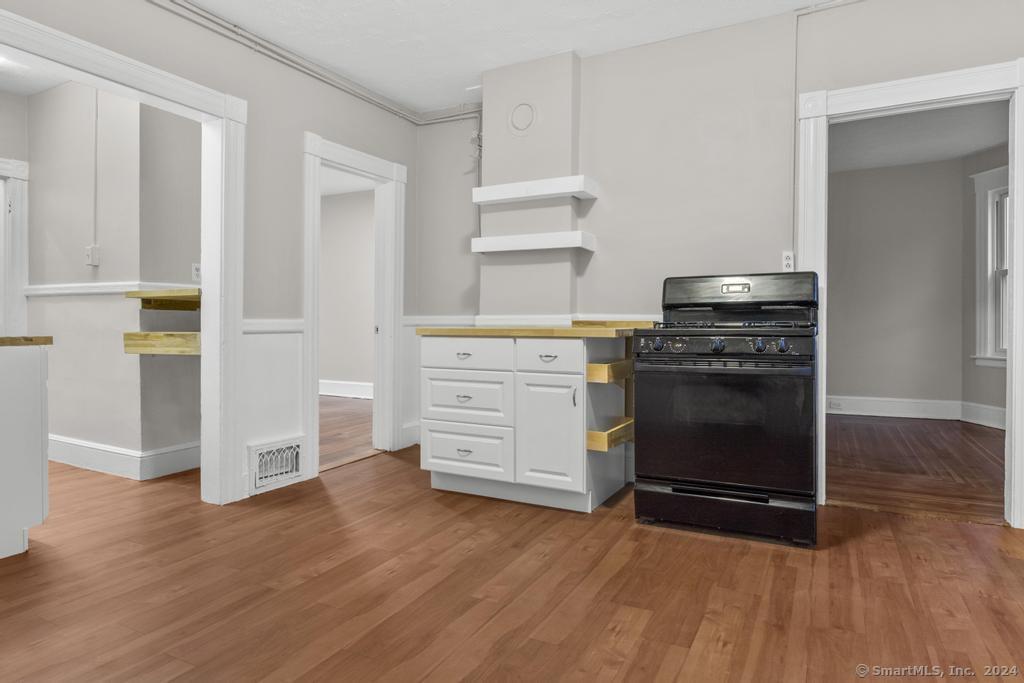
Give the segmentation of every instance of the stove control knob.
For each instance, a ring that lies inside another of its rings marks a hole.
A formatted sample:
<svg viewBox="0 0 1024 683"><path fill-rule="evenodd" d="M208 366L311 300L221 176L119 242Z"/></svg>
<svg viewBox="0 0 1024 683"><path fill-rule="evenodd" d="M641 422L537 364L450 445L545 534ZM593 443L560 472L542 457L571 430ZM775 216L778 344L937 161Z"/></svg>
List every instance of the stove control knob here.
<svg viewBox="0 0 1024 683"><path fill-rule="evenodd" d="M679 353L683 351L685 347L684 342L676 338L670 345L671 351L677 353Z"/></svg>
<svg viewBox="0 0 1024 683"><path fill-rule="evenodd" d="M759 338L755 340L753 346L753 350L757 353L764 353L767 347L766 343L763 339Z"/></svg>
<svg viewBox="0 0 1024 683"><path fill-rule="evenodd" d="M713 353L722 353L725 349L726 344L724 339L716 338L711 340L710 347L710 351Z"/></svg>
<svg viewBox="0 0 1024 683"><path fill-rule="evenodd" d="M779 353L788 353L791 349L790 345L785 338L780 338L777 344L777 349Z"/></svg>
<svg viewBox="0 0 1024 683"><path fill-rule="evenodd" d="M664 349L665 343L660 337L653 340L652 347L654 351L660 351Z"/></svg>

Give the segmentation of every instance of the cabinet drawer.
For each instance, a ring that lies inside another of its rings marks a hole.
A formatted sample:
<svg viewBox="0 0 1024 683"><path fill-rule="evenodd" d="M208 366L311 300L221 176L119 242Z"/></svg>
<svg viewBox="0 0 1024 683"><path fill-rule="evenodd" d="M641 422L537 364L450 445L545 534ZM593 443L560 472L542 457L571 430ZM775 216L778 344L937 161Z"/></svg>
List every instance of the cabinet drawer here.
<svg viewBox="0 0 1024 683"><path fill-rule="evenodd" d="M421 372L421 418L502 426L512 426L514 418L514 397L513 376L512 372L498 372L423 368Z"/></svg>
<svg viewBox="0 0 1024 683"><path fill-rule="evenodd" d="M510 428L452 423L428 420L421 420L421 469L502 481L513 481L515 472L514 463L514 431Z"/></svg>
<svg viewBox="0 0 1024 683"><path fill-rule="evenodd" d="M512 338L431 337L423 337L421 341L421 366L426 367L513 371L514 353L514 343Z"/></svg>
<svg viewBox="0 0 1024 683"><path fill-rule="evenodd" d="M519 339L516 343L516 367L517 371L538 372L552 372L578 374L583 374L585 370L585 356L583 340L547 339Z"/></svg>

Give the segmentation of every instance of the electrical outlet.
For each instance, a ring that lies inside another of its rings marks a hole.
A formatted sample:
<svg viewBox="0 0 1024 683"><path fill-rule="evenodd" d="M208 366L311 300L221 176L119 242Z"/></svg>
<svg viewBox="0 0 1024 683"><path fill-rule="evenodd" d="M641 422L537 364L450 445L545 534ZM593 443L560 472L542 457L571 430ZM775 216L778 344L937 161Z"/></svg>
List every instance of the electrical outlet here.
<svg viewBox="0 0 1024 683"><path fill-rule="evenodd" d="M193 263L191 269L191 276L193 282L201 282L201 264L197 263Z"/></svg>
<svg viewBox="0 0 1024 683"><path fill-rule="evenodd" d="M100 253L99 246L95 244L87 245L85 252L85 262L87 266L98 267L100 264Z"/></svg>
<svg viewBox="0 0 1024 683"><path fill-rule="evenodd" d="M828 399L828 409L841 410L843 406L841 401L833 399Z"/></svg>
<svg viewBox="0 0 1024 683"><path fill-rule="evenodd" d="M782 272L793 272L795 269L794 251L782 251Z"/></svg>

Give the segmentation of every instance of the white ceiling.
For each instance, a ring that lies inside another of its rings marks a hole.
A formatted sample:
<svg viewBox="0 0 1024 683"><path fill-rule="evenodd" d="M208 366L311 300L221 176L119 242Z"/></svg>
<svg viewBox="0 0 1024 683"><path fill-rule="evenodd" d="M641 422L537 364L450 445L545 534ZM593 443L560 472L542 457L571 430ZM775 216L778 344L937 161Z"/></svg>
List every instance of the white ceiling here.
<svg viewBox="0 0 1024 683"><path fill-rule="evenodd" d="M374 181L358 175L323 166L321 170L320 192L321 196L326 196L371 190L376 186Z"/></svg>
<svg viewBox="0 0 1024 683"><path fill-rule="evenodd" d="M1008 143L1008 103L1004 101L930 110L921 112L876 118L833 125L829 130L829 163L831 172L875 168L952 159Z"/></svg>
<svg viewBox="0 0 1024 683"><path fill-rule="evenodd" d="M479 90L468 93L465 89L479 84L482 71L573 50L587 56L793 11L817 3L812 0L293 0L193 0L194 4L416 111L427 112L479 100Z"/></svg>
<svg viewBox="0 0 1024 683"><path fill-rule="evenodd" d="M68 79L42 71L37 68L31 68L18 62L13 52L0 45L0 91L26 96L31 95L56 86L66 81Z"/></svg>

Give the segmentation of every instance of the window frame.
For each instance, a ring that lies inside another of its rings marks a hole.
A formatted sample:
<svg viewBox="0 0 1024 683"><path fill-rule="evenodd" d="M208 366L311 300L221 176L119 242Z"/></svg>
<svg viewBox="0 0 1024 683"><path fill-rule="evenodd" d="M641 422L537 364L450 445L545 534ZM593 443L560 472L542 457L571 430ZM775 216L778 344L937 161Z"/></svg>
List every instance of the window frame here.
<svg viewBox="0 0 1024 683"><path fill-rule="evenodd" d="M1006 367L1006 352L1005 343L1000 344L1000 324L1005 318L1008 287L1002 283L1008 283L1007 259L1011 240L1009 216L1004 215L1004 243L1002 247L1003 267L999 269L998 259L999 251L996 237L1001 199L1008 196L1009 179L1008 167L1004 166L972 175L975 186L976 220L976 293L976 336L975 353L972 357L977 365L991 367ZM1008 201L1003 204L1004 211L1010 206Z"/></svg>

